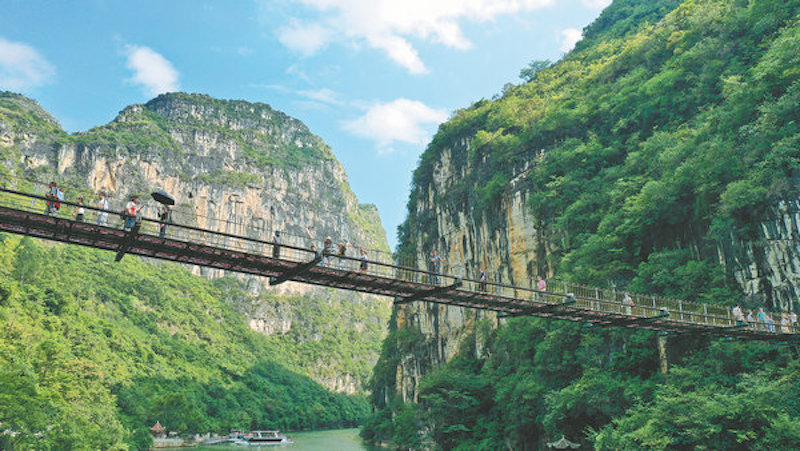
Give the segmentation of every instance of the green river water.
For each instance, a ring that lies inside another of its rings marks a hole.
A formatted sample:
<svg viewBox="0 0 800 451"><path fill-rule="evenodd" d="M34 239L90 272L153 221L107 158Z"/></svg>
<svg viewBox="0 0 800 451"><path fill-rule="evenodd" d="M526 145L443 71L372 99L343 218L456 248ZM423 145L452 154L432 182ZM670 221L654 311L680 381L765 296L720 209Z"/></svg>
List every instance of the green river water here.
<svg viewBox="0 0 800 451"><path fill-rule="evenodd" d="M352 451L373 450L377 448L371 448L364 445L358 435L358 429L340 429L338 430L329 430L289 433L286 435L294 437L294 444L288 445L247 446L235 445L226 445L202 447L195 448L201 450L219 450L250 449L298 451Z"/></svg>

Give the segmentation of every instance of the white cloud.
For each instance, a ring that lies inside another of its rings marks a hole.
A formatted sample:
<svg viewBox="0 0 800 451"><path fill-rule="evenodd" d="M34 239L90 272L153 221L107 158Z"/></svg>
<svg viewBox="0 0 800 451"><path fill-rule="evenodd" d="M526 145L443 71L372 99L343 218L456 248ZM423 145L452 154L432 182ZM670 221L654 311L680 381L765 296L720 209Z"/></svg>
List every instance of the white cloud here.
<svg viewBox="0 0 800 451"><path fill-rule="evenodd" d="M316 90L301 90L297 91L297 94L316 101L322 102L327 104L338 105L343 105L344 103L336 92L327 88L324 88Z"/></svg>
<svg viewBox="0 0 800 451"><path fill-rule="evenodd" d="M429 126L426 130L425 125L441 123L447 119L448 113L444 110L431 108L421 102L402 98L386 103L376 104L370 107L363 116L357 119L343 122L343 127L351 133L377 141L382 152L390 151L389 146L394 142L402 142L420 145L426 144L432 134Z"/></svg>
<svg viewBox="0 0 800 451"><path fill-rule="evenodd" d="M603 9L612 3L612 0L582 0L582 3L587 7L593 9Z"/></svg>
<svg viewBox="0 0 800 451"><path fill-rule="evenodd" d="M133 83L142 85L144 93L150 96L154 96L162 93L178 91L179 87L178 79L179 73L168 60L158 53L147 47L143 46L127 45L125 51L127 58L127 62L126 66L134 72L133 76L127 80Z"/></svg>
<svg viewBox="0 0 800 451"><path fill-rule="evenodd" d="M561 43L560 50L563 52L569 52L582 37L582 31L574 28L568 28L561 31Z"/></svg>
<svg viewBox="0 0 800 451"><path fill-rule="evenodd" d="M325 47L331 38L330 33L333 31L317 23L301 23L293 19L290 24L277 30L279 41L285 46L305 56L311 56L321 49Z"/></svg>
<svg viewBox="0 0 800 451"><path fill-rule="evenodd" d="M318 11L319 19L312 21L292 20L289 26L277 30L280 41L287 47L306 56L312 55L333 41L340 40L358 45L364 43L373 48L384 51L389 58L412 73L425 73L427 69L409 38L424 40L463 50L471 47L471 43L464 35L460 25L460 21L488 21L502 15L511 15L537 9L553 4L555 0L292 0Z"/></svg>
<svg viewBox="0 0 800 451"><path fill-rule="evenodd" d="M0 37L0 89L17 90L24 90L45 84L55 75L55 68L33 47L22 43L9 41Z"/></svg>

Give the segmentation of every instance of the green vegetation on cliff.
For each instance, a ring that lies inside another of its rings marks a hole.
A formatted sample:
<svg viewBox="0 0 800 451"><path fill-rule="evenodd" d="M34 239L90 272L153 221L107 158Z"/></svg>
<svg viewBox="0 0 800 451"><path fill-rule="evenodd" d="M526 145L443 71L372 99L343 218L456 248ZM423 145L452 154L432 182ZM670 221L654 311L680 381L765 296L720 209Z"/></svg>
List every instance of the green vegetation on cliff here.
<svg viewBox="0 0 800 451"><path fill-rule="evenodd" d="M476 223L491 222L509 180L526 168L536 226L554 250L536 271L582 282L689 299L730 304L744 297L728 269L719 263L723 243L757 238L758 222L774 204L797 196L800 160L800 3L781 0L616 0L585 32L585 39L559 63L546 68L534 63L522 73L531 82L509 87L494 101L480 100L440 127L414 174L407 221L399 228L400 250L413 255L438 245L434 208L419 208L433 189L436 203L470 216ZM397 366L427 344L404 345L404 330L392 330L374 374L373 404L378 408L362 432L367 439L393 441L400 447L537 449L561 436L603 449L791 449L800 444L799 365L787 348L755 343L716 342L707 338L671 337L673 370L666 376L657 371L656 337L652 333L620 330L586 330L576 325L516 318L476 337L486 345L476 359L476 349L466 346L456 358L423 378L417 388L420 403L404 405L395 390ZM437 193L433 178L440 157L450 151L455 173L466 168L459 184Z"/></svg>
<svg viewBox="0 0 800 451"><path fill-rule="evenodd" d="M563 436L599 449L793 449L800 441L800 363L786 347L753 343L716 342L703 338L673 338L673 367L668 375L660 374L654 334L607 329L587 333L580 325L555 323L540 319L514 319L486 337L488 345L478 359L474 346L465 345L456 358L426 376L418 386L419 403L404 405L398 394L392 394L385 404L383 384L393 381L396 364L416 346L424 346L419 337L407 342L397 330L388 341L375 375L376 391L372 401L382 407L368 420L361 432L366 440L393 442L398 449L438 448L445 449L497 449L502 443L513 449L543 449L546 441L554 441ZM428 432L422 438L416 431Z"/></svg>
<svg viewBox="0 0 800 451"><path fill-rule="evenodd" d="M434 163L445 149L458 149L460 140L470 140L468 152L454 152L453 160L469 168L460 185L439 194L436 201L454 205L478 219L491 217L513 169L532 162L529 181L533 188L530 204L538 221L537 227L552 237L559 251L539 270L588 283L626 285L639 274L639 264L677 248L688 248L701 259L716 263L718 241L730 239L730 234L751 238L754 219L778 201L797 194L798 149L800 145L800 69L798 3L774 0L734 1L702 0L679 2L666 0L654 2L617 1L586 32L588 38L561 62L536 73L532 82L507 89L499 100L477 102L441 126L415 171L409 205L414 207L433 180ZM399 231L404 252L417 252L419 232L431 233L430 220L410 207L408 220ZM687 289L662 293L694 299L698 294ZM685 259L673 263L683 266L691 264Z"/></svg>
<svg viewBox="0 0 800 451"><path fill-rule="evenodd" d="M132 257L115 264L111 253L59 245L45 245L31 239L0 234L0 370L0 420L3 430L19 431L19 435L0 435L0 449L97 449L146 448L150 440L147 428L158 420L170 430L186 433L224 432L231 428L271 428L296 429L353 426L367 413L365 399L331 393L310 379L286 368L297 364L268 338L250 330L217 287L174 264L151 265Z"/></svg>

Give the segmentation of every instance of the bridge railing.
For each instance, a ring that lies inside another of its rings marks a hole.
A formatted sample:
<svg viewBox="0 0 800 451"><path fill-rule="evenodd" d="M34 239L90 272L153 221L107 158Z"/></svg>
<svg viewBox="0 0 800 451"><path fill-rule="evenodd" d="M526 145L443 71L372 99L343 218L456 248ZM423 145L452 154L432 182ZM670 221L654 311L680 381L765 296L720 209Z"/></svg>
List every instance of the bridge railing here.
<svg viewBox="0 0 800 451"><path fill-rule="evenodd" d="M548 289L564 293L569 292L573 293L578 297L615 306L626 311L630 307L634 313L641 312L644 317L655 316L665 311L669 313L670 320L675 321L699 324L706 324L716 326L735 326L735 321L729 309L723 306L695 303L669 298L629 293L632 304L625 305L624 299L626 292L613 289L607 289L554 280L548 283Z"/></svg>
<svg viewBox="0 0 800 451"><path fill-rule="evenodd" d="M273 237L273 230L268 230L263 224L271 223L268 217L260 217L255 215L237 219L220 217L211 213L201 214L189 204L180 204L172 208L173 223L177 225L190 225L204 230L217 231L236 236L243 236L269 242ZM11 174L1 174L0 179L0 187L37 195L46 195L49 182ZM370 260L386 264L397 264L395 256L390 252L380 249L375 249L332 237L333 253L338 252L338 244L342 242L347 245L347 250L350 255L358 255L360 249L365 249ZM280 240L282 244L302 248L310 248L314 244L320 252L325 238L317 237L295 235L286 230L282 230ZM96 206L98 194L87 187L67 184L60 182L58 186L64 188L68 201L76 201L78 196L83 196L86 206ZM145 216L155 216L156 203L147 196L142 196L141 203ZM121 201L109 199L111 210L120 211L124 209L126 200ZM62 218L74 217L74 208L64 208L59 213ZM122 221L119 216L111 215L109 225L122 227ZM35 210L44 211L44 201L37 201ZM151 232L154 226L150 225L147 232ZM177 231L173 230L174 237L178 238ZM259 223L263 226L254 226Z"/></svg>
<svg viewBox="0 0 800 451"><path fill-rule="evenodd" d="M373 258L363 259L351 256L331 254L323 256L321 267L439 287L450 286L460 281L459 290L519 300L530 300L532 305L547 304L557 305L564 303L567 297L574 297L575 303L570 306L596 312L629 316L633 319L657 318L667 312L671 321L720 327L738 326L776 334L800 332L795 324L781 324L784 318L776 318L772 324L756 321L742 326L737 324L728 308L667 298L630 293L632 304L623 303L625 292L554 280L548 281L546 291L540 291L533 288L478 281L401 265L399 261L381 261ZM310 262L320 251L307 247L208 230L189 225L162 222L151 218L141 217L137 220L140 234L166 238L184 243L188 247L194 245L204 245L227 250L274 257L299 263ZM101 214L108 214L108 227L122 228L126 219L125 212L113 210L100 210L90 205L82 205L66 200L56 201L45 197L43 192L32 194L8 188L0 188L0 205L20 210L43 214L49 212L55 217L73 219L78 208L85 209L85 222L94 223ZM61 203L59 211L47 210L47 202Z"/></svg>
<svg viewBox="0 0 800 451"><path fill-rule="evenodd" d="M166 238L192 245L203 245L251 254L269 256L299 263L311 262L317 254L322 256L321 267L355 272L393 279L399 279L436 286L452 285L457 279L456 277L397 265L383 254L384 261L354 257L332 253L323 255L322 249L313 249L284 242L277 242L204 229L194 226L161 221L140 215L134 221L140 234ZM111 228L124 229L128 216L124 211L114 210L102 210L90 205L80 205L72 201L48 199L43 189L37 194L31 194L7 188L0 188L0 205L24 211L48 215L54 218L74 219L76 211L81 207L85 211L84 222L94 224L101 215L106 215L105 225ZM48 208L47 204L60 204L57 210Z"/></svg>

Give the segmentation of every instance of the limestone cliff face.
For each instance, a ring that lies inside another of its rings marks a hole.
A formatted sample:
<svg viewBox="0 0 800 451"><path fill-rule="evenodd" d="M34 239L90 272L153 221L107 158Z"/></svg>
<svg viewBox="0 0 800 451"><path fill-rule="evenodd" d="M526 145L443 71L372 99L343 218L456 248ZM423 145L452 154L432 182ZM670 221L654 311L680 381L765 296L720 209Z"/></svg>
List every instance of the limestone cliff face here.
<svg viewBox="0 0 800 451"><path fill-rule="evenodd" d="M557 236L537 219L528 203L532 191L527 174L542 156L534 151L524 155L519 164L511 170L512 175L497 202L489 206L485 213L476 214L469 198L463 202L453 195L472 172L481 169L469 165L464 157L469 151L470 139L464 136L451 147L442 149L437 158L431 162L431 183L417 186L408 209L418 218L434 218L427 221L420 219L415 222L416 228L409 231L406 240L414 243L418 267L425 267L424 257L436 248L446 260L442 271L474 279L482 267L491 281L518 285L533 286L536 276L550 277L562 250L563 237ZM717 246L718 261L730 270L744 293L767 306L786 309L789 303L797 300L800 289L800 200L783 201L772 207L756 228L758 237L747 239L731 234L728 241ZM406 401L416 401L418 384L421 377L444 364L454 356L466 339L475 339L475 325L480 318L487 318L495 325L497 320L494 314L462 308L423 303L412 303L398 307L396 322L397 328L410 328L421 333L422 340L414 349L401 357L396 374L396 387L386 387L388 392L398 391ZM481 353L482 347L479 341L475 347L477 353Z"/></svg>
<svg viewBox="0 0 800 451"><path fill-rule="evenodd" d="M23 168L24 174L43 180L54 178L67 187L67 194L107 192L113 209L122 209L129 195L138 194L147 199L152 190L162 189L176 197L175 222L263 239L271 239L274 230L281 230L284 242L319 246L326 235L355 247L389 250L375 206L359 204L351 190L344 170L327 145L301 122L263 104L213 99L203 95L173 94L159 96L146 104L128 106L111 123L71 136L63 132L57 122L30 99L4 92L0 121L0 143L6 164ZM287 334L299 322L301 326L311 324L303 319L305 314L286 304L278 308L258 296L259 292L275 292L264 278L239 276L253 295L245 309L251 328L268 335ZM350 303L358 304L386 323L389 300L363 295L331 296L323 289L288 283L277 288L280 293L316 297L329 304L333 298L343 310ZM329 387L348 392L360 391L367 375L343 373L323 380ZM223 276L223 271L195 268L194 272L213 278ZM149 201L143 214L155 217L153 201ZM318 362L328 374L335 362ZM373 363L378 355L367 356ZM306 337L322 336L311 332Z"/></svg>
<svg viewBox="0 0 800 451"><path fill-rule="evenodd" d="M744 239L731 234L729 242L720 246L718 251L720 263L732 268L734 276L744 292L756 298L762 303L786 310L792 302L796 302L800 291L800 200L794 199L780 202L768 209L767 214L757 226L758 237L754 240Z"/></svg>
<svg viewBox="0 0 800 451"><path fill-rule="evenodd" d="M469 139L462 139L452 148L444 149L433 164L432 183L418 188L417 202L409 207L419 217L434 216L433 228L414 230L412 240L416 242L417 266L425 269L424 257L435 249L444 257L443 272L455 274L466 278L476 279L479 270L484 269L492 282L531 285L538 274L548 276L548 257L559 250L554 240L541 230L527 203L530 192L526 175L536 160L535 155L527 162L514 169L513 175L498 202L486 216L475 213L465 204L447 200L447 193L453 191L470 172L476 170L459 157L469 151ZM417 401L416 388L421 377L444 364L456 354L466 339L477 339L475 350L479 355L484 347L474 333L477 321L484 319L495 325L498 319L494 313L459 307L453 307L424 303L411 303L397 308L396 321L398 328L411 328L422 333L423 342L401 360L396 377L398 390L406 401Z"/></svg>

